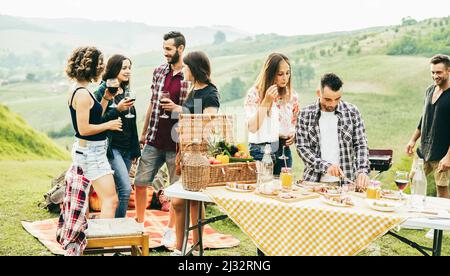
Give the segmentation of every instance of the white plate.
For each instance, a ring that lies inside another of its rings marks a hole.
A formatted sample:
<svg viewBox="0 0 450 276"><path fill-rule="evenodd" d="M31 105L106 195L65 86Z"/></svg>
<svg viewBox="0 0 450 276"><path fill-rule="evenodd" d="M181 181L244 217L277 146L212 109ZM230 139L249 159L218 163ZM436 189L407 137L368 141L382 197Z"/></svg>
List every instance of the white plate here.
<svg viewBox="0 0 450 276"><path fill-rule="evenodd" d="M253 190L248 190L233 188L226 186L225 188L230 191L236 192L245 193L253 192Z"/></svg>
<svg viewBox="0 0 450 276"><path fill-rule="evenodd" d="M381 197L386 199L393 200L406 200L406 197L401 198L399 192L393 191L394 192L386 195L383 195L382 193Z"/></svg>
<svg viewBox="0 0 450 276"><path fill-rule="evenodd" d="M338 197L342 196L342 193L340 192L336 193L322 192L320 193L318 193L324 196L333 197Z"/></svg>
<svg viewBox="0 0 450 276"><path fill-rule="evenodd" d="M366 199L366 203L373 209L377 211L384 212L394 212L400 208L400 207L404 205L399 203L393 202L382 201L376 200ZM386 204L390 206L381 206L375 205L375 202L377 202L381 204Z"/></svg>
<svg viewBox="0 0 450 276"><path fill-rule="evenodd" d="M335 201L327 199L327 198L322 196L321 199L323 202L329 205L337 207L346 207L344 208L355 207L352 205L348 205L339 203Z"/></svg>

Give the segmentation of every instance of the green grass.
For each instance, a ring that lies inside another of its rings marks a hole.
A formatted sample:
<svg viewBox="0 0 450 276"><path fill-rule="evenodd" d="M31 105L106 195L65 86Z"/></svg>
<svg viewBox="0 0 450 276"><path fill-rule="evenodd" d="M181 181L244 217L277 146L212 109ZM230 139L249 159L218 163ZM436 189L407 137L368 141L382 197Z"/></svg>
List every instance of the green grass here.
<svg viewBox="0 0 450 276"><path fill-rule="evenodd" d="M66 161L28 161L24 162L16 161L0 161L0 187L1 191L0 196L0 255L16 256L25 255L37 256L48 255L52 255L49 251L23 229L21 225L21 221L32 221L43 220L56 217L57 216L37 207L38 203L42 201L44 193L48 191L51 187L50 180L56 177L62 172L67 169L70 163Z"/></svg>
<svg viewBox="0 0 450 276"><path fill-rule="evenodd" d="M68 158L68 154L63 150L53 143L54 142L45 135L36 131L26 123L24 121L21 117L9 111L7 107L0 105L0 160L19 160L42 159L58 159L62 160Z"/></svg>

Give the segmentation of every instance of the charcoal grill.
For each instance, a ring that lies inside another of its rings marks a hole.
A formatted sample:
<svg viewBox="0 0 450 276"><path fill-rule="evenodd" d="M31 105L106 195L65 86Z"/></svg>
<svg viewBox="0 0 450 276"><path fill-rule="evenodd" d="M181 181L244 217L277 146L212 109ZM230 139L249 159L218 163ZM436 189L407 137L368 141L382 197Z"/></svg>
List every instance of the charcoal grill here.
<svg viewBox="0 0 450 276"><path fill-rule="evenodd" d="M393 150L389 149L370 149L369 152L369 156L370 168L372 171L376 171L378 172L374 179L375 179L382 173L389 170L392 166L393 152Z"/></svg>

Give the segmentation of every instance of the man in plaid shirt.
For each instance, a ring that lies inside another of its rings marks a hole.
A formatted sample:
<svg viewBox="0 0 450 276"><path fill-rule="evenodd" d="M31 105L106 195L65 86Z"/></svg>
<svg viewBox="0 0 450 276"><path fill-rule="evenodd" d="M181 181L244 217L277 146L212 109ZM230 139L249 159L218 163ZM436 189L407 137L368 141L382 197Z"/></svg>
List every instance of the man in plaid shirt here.
<svg viewBox="0 0 450 276"><path fill-rule="evenodd" d="M141 145L144 145L141 158L136 173L135 183L136 191L136 198L135 196L137 221L142 224L145 220L145 213L147 202L147 187L151 186L156 174L163 165L166 164L169 172L171 185L178 180L175 163L176 155L176 144L177 136L175 128L178 116L169 112L164 112L161 106L161 99L168 96L175 104L182 105L187 98L188 92L188 82L184 81L184 77L182 72L183 64L183 54L186 44L185 38L180 32L171 32L164 35L163 50L167 62L154 70L151 88L151 99L148 107L140 140ZM174 211L171 208L171 217Z"/></svg>
<svg viewBox="0 0 450 276"><path fill-rule="evenodd" d="M305 163L304 180L314 182L340 183L343 179L345 184L349 184L349 180L354 181L359 189L367 187L370 180L368 175L370 171L369 160L369 152L364 123L358 109L353 105L341 100L343 83L339 77L331 73L322 76L320 88L317 92L319 99L316 103L306 107L301 110L297 124L296 133L296 143L298 154Z"/></svg>

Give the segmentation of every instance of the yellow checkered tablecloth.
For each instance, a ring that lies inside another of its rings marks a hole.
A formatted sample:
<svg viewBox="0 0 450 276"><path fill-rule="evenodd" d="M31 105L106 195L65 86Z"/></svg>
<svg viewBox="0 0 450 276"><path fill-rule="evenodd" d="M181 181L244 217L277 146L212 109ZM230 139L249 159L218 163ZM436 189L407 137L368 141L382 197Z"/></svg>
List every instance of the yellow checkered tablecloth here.
<svg viewBox="0 0 450 276"><path fill-rule="evenodd" d="M380 213L369 209L364 203L362 199L355 198L355 208L342 208L325 205L320 199L316 199L293 203L285 203L270 199L260 197L252 193L244 194L231 192L221 187L209 188L205 191L252 240L261 251L270 256L342 256L355 255L364 249L372 242L406 220L408 214L402 213Z"/></svg>

